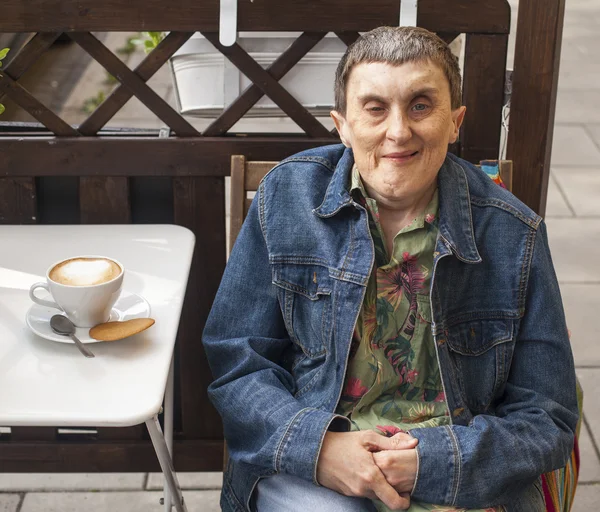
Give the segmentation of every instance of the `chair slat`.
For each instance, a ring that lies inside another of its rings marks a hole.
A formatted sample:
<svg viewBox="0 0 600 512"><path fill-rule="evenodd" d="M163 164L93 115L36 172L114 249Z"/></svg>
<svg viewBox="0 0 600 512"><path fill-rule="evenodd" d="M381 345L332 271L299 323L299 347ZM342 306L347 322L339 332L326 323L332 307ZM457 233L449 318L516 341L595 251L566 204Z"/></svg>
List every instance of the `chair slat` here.
<svg viewBox="0 0 600 512"><path fill-rule="evenodd" d="M231 251L236 240L247 212L244 207L246 194L246 176L246 163L244 155L233 155L231 158L231 181L230 188L231 192L230 197L230 227L229 250Z"/></svg>
<svg viewBox="0 0 600 512"><path fill-rule="evenodd" d="M254 161L246 163L244 187L246 191L256 191L262 179L272 168L279 163L275 161Z"/></svg>

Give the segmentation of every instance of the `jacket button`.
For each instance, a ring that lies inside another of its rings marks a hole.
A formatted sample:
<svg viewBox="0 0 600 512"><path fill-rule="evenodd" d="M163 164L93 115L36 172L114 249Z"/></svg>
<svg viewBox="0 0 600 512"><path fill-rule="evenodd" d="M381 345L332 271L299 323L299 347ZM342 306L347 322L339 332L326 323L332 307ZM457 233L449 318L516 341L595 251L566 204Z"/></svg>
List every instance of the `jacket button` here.
<svg viewBox="0 0 600 512"><path fill-rule="evenodd" d="M458 408L453 411L453 416L456 417L463 413L464 412L464 408Z"/></svg>
<svg viewBox="0 0 600 512"><path fill-rule="evenodd" d="M437 342L438 346L442 346L446 341L446 339L444 338L438 338Z"/></svg>

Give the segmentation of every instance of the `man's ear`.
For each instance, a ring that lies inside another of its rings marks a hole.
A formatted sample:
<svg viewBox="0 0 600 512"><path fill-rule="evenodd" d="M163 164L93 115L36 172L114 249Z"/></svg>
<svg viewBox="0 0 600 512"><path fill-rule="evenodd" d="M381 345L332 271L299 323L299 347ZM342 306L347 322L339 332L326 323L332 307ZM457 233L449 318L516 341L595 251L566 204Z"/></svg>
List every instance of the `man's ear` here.
<svg viewBox="0 0 600 512"><path fill-rule="evenodd" d="M462 106L452 111L453 130L450 136L449 140L449 144L455 143L458 138L461 126L463 122L466 111L466 106Z"/></svg>
<svg viewBox="0 0 600 512"><path fill-rule="evenodd" d="M334 123L341 140L344 145L349 148L351 147L347 126L347 122L344 116L337 111L333 110L329 113Z"/></svg>

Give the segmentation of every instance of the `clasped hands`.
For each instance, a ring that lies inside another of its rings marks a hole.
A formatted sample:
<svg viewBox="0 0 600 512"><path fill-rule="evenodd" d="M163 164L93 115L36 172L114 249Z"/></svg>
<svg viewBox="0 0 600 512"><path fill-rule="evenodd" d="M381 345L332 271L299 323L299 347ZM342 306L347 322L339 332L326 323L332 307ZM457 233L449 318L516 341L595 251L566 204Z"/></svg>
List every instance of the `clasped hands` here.
<svg viewBox="0 0 600 512"><path fill-rule="evenodd" d="M417 473L417 454L415 448L419 441L403 431L391 437L385 437L373 431L367 430L355 432L326 432L317 464L317 480L319 484L345 495L381 500L391 510L404 510L410 507L410 496Z"/></svg>

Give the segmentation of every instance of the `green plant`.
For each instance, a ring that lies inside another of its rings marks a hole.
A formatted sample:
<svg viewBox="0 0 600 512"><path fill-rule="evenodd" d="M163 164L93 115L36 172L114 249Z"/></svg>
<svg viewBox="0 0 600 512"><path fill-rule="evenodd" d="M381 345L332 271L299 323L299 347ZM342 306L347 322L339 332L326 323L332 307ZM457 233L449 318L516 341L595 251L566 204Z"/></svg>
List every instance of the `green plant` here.
<svg viewBox="0 0 600 512"><path fill-rule="evenodd" d="M143 32L143 34L149 38L144 41L144 45L146 53L150 53L154 49L155 49L164 38L166 34L163 32Z"/></svg>
<svg viewBox="0 0 600 512"><path fill-rule="evenodd" d="M127 56L135 52L137 48L141 43L140 34L134 36L128 37L123 47L117 48L116 51L119 54Z"/></svg>
<svg viewBox="0 0 600 512"><path fill-rule="evenodd" d="M130 55L136 51L136 49L143 46L146 53L151 52L165 37L165 32L142 32L135 35L128 37L124 46L116 49L116 53L127 56Z"/></svg>
<svg viewBox="0 0 600 512"><path fill-rule="evenodd" d="M90 114L102 103L105 101L106 97L104 91L99 91L96 96L86 99L82 107L83 112Z"/></svg>
<svg viewBox="0 0 600 512"><path fill-rule="evenodd" d="M6 56L10 50L8 49L10 48L5 48L0 50L0 68L2 65L2 61ZM0 103L0 114L2 114L5 110L5 109L4 105Z"/></svg>
<svg viewBox="0 0 600 512"><path fill-rule="evenodd" d="M106 71L104 82L103 80L103 85L110 86L112 86L119 83L118 79L116 78L111 74L107 72Z"/></svg>

